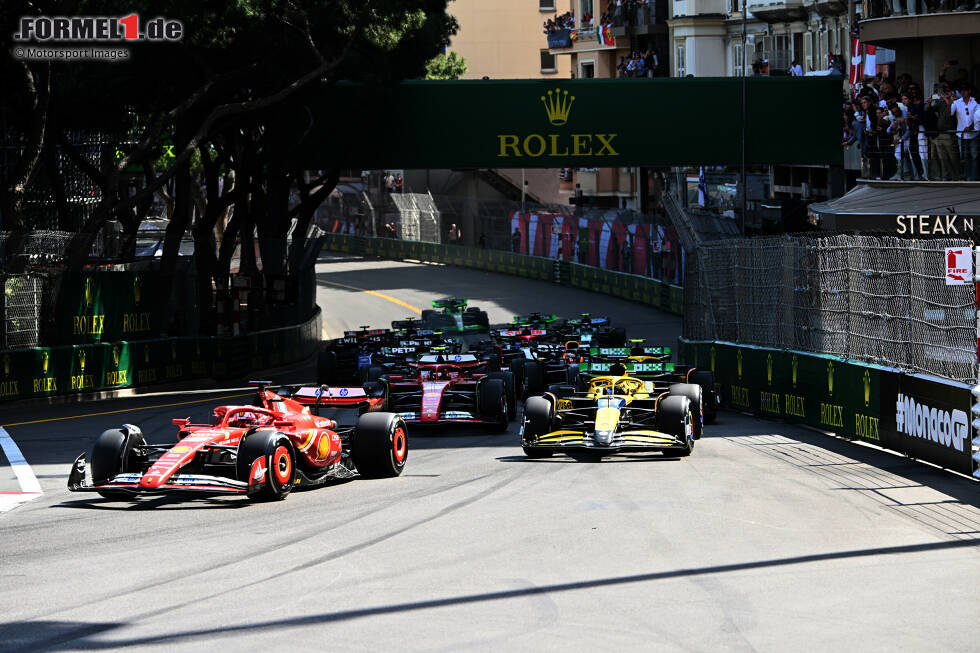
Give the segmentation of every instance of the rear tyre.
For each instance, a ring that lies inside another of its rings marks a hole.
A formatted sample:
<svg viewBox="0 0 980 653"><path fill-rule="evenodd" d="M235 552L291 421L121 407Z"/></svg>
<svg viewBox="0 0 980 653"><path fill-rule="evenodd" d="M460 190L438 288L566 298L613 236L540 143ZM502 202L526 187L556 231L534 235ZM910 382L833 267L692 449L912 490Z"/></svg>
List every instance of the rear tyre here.
<svg viewBox="0 0 980 653"><path fill-rule="evenodd" d="M486 376L490 379L499 379L504 383L506 400L508 409L508 420L513 420L516 416L516 401L514 375L509 372L501 372L491 372Z"/></svg>
<svg viewBox="0 0 980 653"><path fill-rule="evenodd" d="M527 393L528 397L539 395L545 390L545 378L544 371L540 364L535 361L526 360L525 365L525 374Z"/></svg>
<svg viewBox="0 0 980 653"><path fill-rule="evenodd" d="M136 462L135 448L144 444L142 436L119 429L111 429L103 432L96 441L90 456L91 475L94 484L106 483L118 474L136 471ZM112 500L127 499L132 498L131 494L122 491L104 490L97 491L104 498Z"/></svg>
<svg viewBox="0 0 980 653"><path fill-rule="evenodd" d="M368 366L367 368L362 368L363 378L362 382L374 382L379 380L385 373L384 367L376 366Z"/></svg>
<svg viewBox="0 0 980 653"><path fill-rule="evenodd" d="M688 397L680 395L666 396L659 404L657 417L659 430L664 433L674 435L683 441L683 445L665 449L665 454L671 456L685 457L691 454L694 446L693 427L693 416L691 410L691 403Z"/></svg>
<svg viewBox="0 0 980 653"><path fill-rule="evenodd" d="M689 379L691 383L701 386L703 403L702 407L703 415L702 415L704 423L714 423L717 417L717 404L715 392L714 377L713 373L709 370L698 370L696 369Z"/></svg>
<svg viewBox="0 0 980 653"><path fill-rule="evenodd" d="M351 457L359 473L366 478L387 478L399 476L403 470L408 456L408 433L404 420L396 414L384 412L362 414L358 422L351 445Z"/></svg>
<svg viewBox="0 0 980 653"><path fill-rule="evenodd" d="M703 432L703 395L701 386L696 384L671 384L669 387L669 396L686 396L690 401L690 407L693 416L694 438L700 439Z"/></svg>
<svg viewBox="0 0 980 653"><path fill-rule="evenodd" d="M248 483L253 483L260 480L265 482L259 489L248 494L250 499L260 501L285 500L293 487L296 473L295 462L295 453L291 442L286 435L266 429L246 433L238 448L236 467L238 480ZM253 478L257 473L261 476ZM261 461L257 466L255 461Z"/></svg>
<svg viewBox="0 0 980 653"><path fill-rule="evenodd" d="M480 385L478 391L478 408L482 417L493 422L492 428L496 432L502 432L506 430L509 422L505 387L503 381L499 379L486 379Z"/></svg>
<svg viewBox="0 0 980 653"><path fill-rule="evenodd" d="M433 315L437 314L437 311L430 309L422 310L421 316L421 320L424 321L428 320Z"/></svg>
<svg viewBox="0 0 980 653"><path fill-rule="evenodd" d="M513 375L515 387L515 395L518 400L523 401L528 395L526 385L526 373L525 369L526 359L522 357L520 358L515 358L510 361L509 368Z"/></svg>
<svg viewBox="0 0 980 653"><path fill-rule="evenodd" d="M625 328L619 327L610 329L608 340L609 346L616 347L621 347L625 345L627 341Z"/></svg>
<svg viewBox="0 0 980 653"><path fill-rule="evenodd" d="M566 383L570 385L577 385L577 382L579 374L579 367L576 365L569 365L566 369Z"/></svg>
<svg viewBox="0 0 980 653"><path fill-rule="evenodd" d="M537 459L553 456L553 450L547 448L534 446L532 443L539 437L548 433L552 430L552 426L554 413L551 402L543 397L530 397L525 404L524 411L524 423L522 441L522 448L527 457Z"/></svg>

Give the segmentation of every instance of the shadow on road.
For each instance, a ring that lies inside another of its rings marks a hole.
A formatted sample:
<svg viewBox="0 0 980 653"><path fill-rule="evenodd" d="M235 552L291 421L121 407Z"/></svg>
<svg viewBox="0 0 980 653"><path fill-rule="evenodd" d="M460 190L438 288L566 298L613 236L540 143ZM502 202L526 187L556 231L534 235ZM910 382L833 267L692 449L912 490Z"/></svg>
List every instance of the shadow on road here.
<svg viewBox="0 0 980 653"><path fill-rule="evenodd" d="M264 631L314 626L392 614L412 612L471 604L491 603L497 601L639 583L662 581L690 577L703 577L735 572L779 567L807 565L837 560L913 554L979 546L980 539L971 539L831 552L694 568L688 568L553 584L520 589L458 595L428 600L314 613L219 627L180 631L120 639L104 639L99 637L121 628L137 625L127 622L80 623L61 621L33 621L8 625L0 630L0 636L10 651L36 651L60 647L72 642L72 647L90 650L117 650L128 647L172 645L236 634L260 633Z"/></svg>

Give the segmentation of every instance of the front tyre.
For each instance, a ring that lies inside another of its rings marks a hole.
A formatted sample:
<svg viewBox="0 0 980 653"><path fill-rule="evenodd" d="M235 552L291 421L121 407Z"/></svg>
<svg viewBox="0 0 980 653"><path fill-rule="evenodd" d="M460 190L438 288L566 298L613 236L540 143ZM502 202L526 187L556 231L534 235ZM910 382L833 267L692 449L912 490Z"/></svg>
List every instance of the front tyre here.
<svg viewBox="0 0 980 653"><path fill-rule="evenodd" d="M695 384L678 383L669 385L669 396L686 396L690 401L690 408L692 412L694 439L701 439L703 432L703 416L704 404L702 386Z"/></svg>
<svg viewBox="0 0 980 653"><path fill-rule="evenodd" d="M546 458L553 455L553 450L549 448L533 446L533 442L541 436L545 435L551 431L554 416L552 403L543 397L530 397L525 404L524 411L524 425L522 439L522 447L526 457L535 459Z"/></svg>
<svg viewBox="0 0 980 653"><path fill-rule="evenodd" d="M142 435L121 429L111 429L103 432L96 441L91 452L90 463L92 479L95 485L106 483L118 474L136 471L137 464L136 455L136 448L145 444ZM98 490L99 494L104 498L112 500L128 499L133 497L128 492L109 490Z"/></svg>
<svg viewBox="0 0 980 653"><path fill-rule="evenodd" d="M294 485L296 472L295 463L295 454L292 444L286 435L271 430L263 429L246 434L239 445L236 466L236 470L238 479L249 484L248 495L250 499L261 501L281 500L286 498Z"/></svg>
<svg viewBox="0 0 980 653"><path fill-rule="evenodd" d="M493 422L493 430L497 432L506 431L509 420L505 383L500 379L489 378L483 381L478 387L478 408L482 418Z"/></svg>
<svg viewBox="0 0 980 653"><path fill-rule="evenodd" d="M693 427L693 417L690 400L687 396L679 395L666 396L659 402L657 418L659 431L676 436L683 444L665 449L665 455L684 457L691 455L694 446Z"/></svg>
<svg viewBox="0 0 980 653"><path fill-rule="evenodd" d="M397 477L402 473L407 459L409 446L407 428L403 419L397 414L385 412L365 413L360 417L351 442L351 457L359 473L365 478L384 478Z"/></svg>

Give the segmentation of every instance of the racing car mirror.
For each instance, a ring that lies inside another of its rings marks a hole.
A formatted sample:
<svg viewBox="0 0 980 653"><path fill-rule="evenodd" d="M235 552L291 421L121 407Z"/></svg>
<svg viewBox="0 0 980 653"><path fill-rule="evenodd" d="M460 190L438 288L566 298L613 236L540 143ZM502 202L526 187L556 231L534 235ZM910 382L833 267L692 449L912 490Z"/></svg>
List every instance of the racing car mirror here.
<svg viewBox="0 0 980 653"><path fill-rule="evenodd" d="M329 390L329 386L323 383L318 389L316 395L316 399L314 403L313 412L316 416L319 416L319 407L321 399L326 396Z"/></svg>

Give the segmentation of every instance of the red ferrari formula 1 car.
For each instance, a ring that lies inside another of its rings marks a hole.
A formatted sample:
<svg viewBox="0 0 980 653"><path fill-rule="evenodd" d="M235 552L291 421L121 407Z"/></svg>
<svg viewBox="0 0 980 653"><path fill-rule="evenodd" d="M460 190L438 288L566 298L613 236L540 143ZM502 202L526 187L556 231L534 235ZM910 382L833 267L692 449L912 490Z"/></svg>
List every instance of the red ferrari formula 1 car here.
<svg viewBox="0 0 980 653"><path fill-rule="evenodd" d="M130 424L101 433L87 461L84 453L76 459L68 480L68 490L96 492L109 500L175 492L198 494L238 494L257 499L284 499L294 487L307 487L355 477L393 477L401 474L408 454L408 437L404 420L396 414L377 411L365 412L365 403L370 403L363 388L321 388L309 406L266 389L262 381L252 405L229 405L216 407L212 424L190 424L188 419L173 419L178 429L176 444L147 445L139 428ZM334 413L334 419L319 414L322 409Z"/></svg>
<svg viewBox="0 0 980 653"><path fill-rule="evenodd" d="M431 425L453 423L486 425L498 431L506 430L510 417L508 395L513 392L513 379L509 372L481 373L475 371L481 363L473 354L431 354L422 356L402 374L392 373L381 378L380 382L387 385L387 409L397 414L409 423Z"/></svg>

